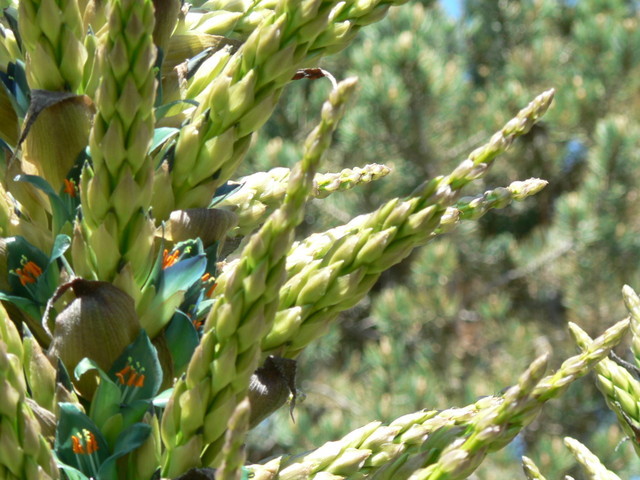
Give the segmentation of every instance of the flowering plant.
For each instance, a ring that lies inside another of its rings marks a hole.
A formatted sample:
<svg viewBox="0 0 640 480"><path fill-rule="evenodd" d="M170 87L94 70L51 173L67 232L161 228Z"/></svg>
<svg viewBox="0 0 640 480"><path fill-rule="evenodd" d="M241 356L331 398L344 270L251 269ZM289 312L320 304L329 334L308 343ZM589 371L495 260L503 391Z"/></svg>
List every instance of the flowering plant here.
<svg viewBox="0 0 640 480"><path fill-rule="evenodd" d="M140 479L213 477L224 478L465 478L489 451L502 447L533 419L542 404L603 359L623 335L630 321L620 322L592 341L573 326L584 352L566 361L554 375L544 377L546 358L535 360L516 386L464 408L408 414L385 426L374 423L305 455L280 457L263 464L246 465L242 446L247 431L285 403L296 404L295 359L308 344L325 333L338 314L362 300L382 272L459 223L528 197L546 186L544 180L530 179L472 197L460 197L463 187L486 173L493 160L542 116L553 99L553 91L543 92L448 175L430 179L405 198L394 199L344 225L294 241L307 202L385 176L390 169L377 164L338 173L317 173L332 134L358 84L354 77L338 82L316 65L320 58L346 47L360 28L383 17L388 8L402 0L334 1L210 0L184 4L179 0L0 0L4 15L0 23L0 147L6 160L0 184L0 380L0 478ZM327 77L334 85L315 129L309 134L299 163L292 169L278 169L233 180L254 134L270 117L287 83Z"/></svg>

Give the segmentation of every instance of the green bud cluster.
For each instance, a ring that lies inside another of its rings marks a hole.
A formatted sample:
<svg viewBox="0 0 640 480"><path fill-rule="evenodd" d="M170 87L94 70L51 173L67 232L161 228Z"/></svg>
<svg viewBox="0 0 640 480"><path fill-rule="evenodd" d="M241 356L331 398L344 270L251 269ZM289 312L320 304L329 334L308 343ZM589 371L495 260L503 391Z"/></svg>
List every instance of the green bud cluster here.
<svg viewBox="0 0 640 480"><path fill-rule="evenodd" d="M267 9L254 17L236 11L227 16L222 12L213 11L211 17L228 23L230 29L240 18L263 18L234 55L222 53L211 68L208 81L198 80L203 90L196 98L200 103L193 115L190 126L182 130L178 138L175 155L175 170L185 175L176 175L172 184L175 208L188 208L205 203L219 185L228 180L247 151L251 136L269 118L284 87L298 69L311 59L340 50L349 43L361 27L382 17L390 5L404 3L404 1L374 1L345 3L332 0L306 0L279 3L273 11ZM213 31L207 27L201 27L209 34Z"/></svg>
<svg viewBox="0 0 640 480"><path fill-rule="evenodd" d="M469 182L483 175L494 158L508 147L516 136L526 133L537 118L545 112L553 97L553 91L548 91L537 97L486 144L472 152L449 176L436 178L417 188L409 198L392 200L372 213L357 217L345 225L309 237L292 248L287 260L287 281L280 292L280 302L274 326L262 343L263 351L293 358L310 342L324 333L337 314L359 302L373 285L381 272L405 258L415 247L423 245L448 224L455 223L458 212L446 209L455 205L460 189ZM512 197L516 198L535 192L544 186L543 182L533 180L526 183L516 183L507 189L494 192L486 198L460 206L459 214L470 219L480 215L490 207L495 207Z"/></svg>
<svg viewBox="0 0 640 480"><path fill-rule="evenodd" d="M355 89L356 79L347 79L339 84L323 107L321 122L307 138L303 159L291 174L284 204L270 216L260 230L252 236L242 252L239 263L232 276L219 281L223 286L207 318L204 328L204 336L189 365L186 378L179 380L163 417L163 438L167 447L164 474L170 476L182 471L188 461L182 452L193 447L193 442L204 450L203 461L205 465L215 464L223 442L227 419L246 395L251 375L258 366L261 355L260 342L272 326L278 303L278 293L285 276L285 256L293 240L294 228L303 220L303 209L312 189L315 170L323 153L327 148L347 101Z"/></svg>
<svg viewBox="0 0 640 480"><path fill-rule="evenodd" d="M101 83L96 93L95 102L97 109L89 141L94 168L84 168L80 189L83 209L82 238L74 238L74 248L83 248L78 244L85 240L91 251L92 268L97 278L113 281L122 264L130 264L131 272L136 281L147 277L151 263L154 225L148 216L153 184L153 166L148 154L154 127L153 105L155 97L156 81L154 69L156 49L153 43L154 11L152 1L116 0L109 4L108 22L109 28L98 55Z"/></svg>
<svg viewBox="0 0 640 480"><path fill-rule="evenodd" d="M23 372L23 350L18 333L13 324L6 316L5 312L1 309L0 314L0 478L9 480L38 479L59 479L58 470L52 453L45 439L41 434L40 426L27 402L26 393L27 389Z"/></svg>
<svg viewBox="0 0 640 480"><path fill-rule="evenodd" d="M286 193L287 185L290 174L290 169L283 167L278 167L266 172L259 172L237 180L242 184L242 188L222 201L219 205L232 210L238 215L238 226L230 232L230 236L245 236L259 226L282 202ZM312 196L316 198L325 198L336 192L348 190L362 184L371 182L384 177L391 171L387 166L372 163L361 168L345 169L338 173L319 173L315 175Z"/></svg>
<svg viewBox="0 0 640 480"><path fill-rule="evenodd" d="M330 478L334 479L373 478L378 480L415 479L464 479L473 472L489 451L504 447L510 440L536 417L545 402L563 392L573 381L586 374L619 343L630 326L626 320L613 325L599 337L582 353L566 360L555 374L544 377L547 364L546 355L535 360L515 385L500 396L485 397L466 407L435 411L420 411L400 417L387 426L374 422L352 432L340 440L328 443L318 449L298 456L277 458L262 465L251 465L249 469L255 480L292 480L302 478Z"/></svg>
<svg viewBox="0 0 640 480"><path fill-rule="evenodd" d="M216 472L216 479L221 480L240 480L242 476L242 469L245 463L244 440L249 426L250 410L251 410L248 398L240 402L231 416L228 423L228 428L225 437L225 442L222 451L222 462L220 467Z"/></svg>
<svg viewBox="0 0 640 480"><path fill-rule="evenodd" d="M22 0L18 2L19 10L19 25L22 41L27 53L27 75L30 87L34 89L79 92L82 87L83 71L87 55L83 42L84 38L84 29L78 2L74 0Z"/></svg>

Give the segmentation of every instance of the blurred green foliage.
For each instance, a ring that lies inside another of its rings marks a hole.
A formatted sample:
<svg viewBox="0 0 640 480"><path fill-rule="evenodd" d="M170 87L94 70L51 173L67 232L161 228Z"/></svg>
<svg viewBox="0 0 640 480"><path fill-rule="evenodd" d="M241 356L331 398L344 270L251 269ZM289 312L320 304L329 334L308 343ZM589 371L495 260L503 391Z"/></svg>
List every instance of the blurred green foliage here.
<svg viewBox="0 0 640 480"><path fill-rule="evenodd" d="M389 177L353 192L333 196L308 211L307 222L316 231L372 209L386 198L405 194L426 178L447 172L538 92L553 87L557 91L554 105L543 121L501 159L476 188L490 188L535 175L551 182L535 199L492 213L447 235L383 275L366 302L344 314L340 326L304 352L300 360L299 384L307 399L296 407L293 426L287 412L280 412L252 434L250 448L252 461L274 453L301 451L335 438L375 418L385 421L415 409L463 405L510 385L538 354L552 349L557 362L576 351L565 324L572 320L591 333L625 316L620 289L626 283L637 289L640 283L640 217L637 213L640 179L640 15L634 1L467 0L462 19L450 19L436 1L414 2L391 11L386 20L363 31L352 48L320 65L339 78L357 74L361 84L359 99L348 112L336 134L335 145L327 156L332 170L381 162L395 169ZM638 471L640 463L622 433L589 379L574 386L506 449L486 459L476 478L522 478L519 456L526 454L552 479L566 474L583 479L561 438L567 434L583 442L612 470L624 477ZM292 164L300 158L300 146L330 86L326 80L294 83L287 91L282 105L254 146L247 172Z"/></svg>

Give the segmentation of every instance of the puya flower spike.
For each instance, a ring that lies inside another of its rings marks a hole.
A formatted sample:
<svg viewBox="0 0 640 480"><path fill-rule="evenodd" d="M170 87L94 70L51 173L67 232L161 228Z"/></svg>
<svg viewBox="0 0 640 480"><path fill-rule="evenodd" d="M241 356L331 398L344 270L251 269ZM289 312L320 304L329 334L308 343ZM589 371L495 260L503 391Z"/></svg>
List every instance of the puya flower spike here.
<svg viewBox="0 0 640 480"><path fill-rule="evenodd" d="M262 343L264 352L292 358L311 341L321 335L339 312L354 305L369 291L381 272L405 258L413 249L428 242L443 223L451 223L452 219L444 216L448 208L454 206L461 188L474 179L482 176L494 159L508 148L516 137L527 132L550 105L554 93L550 90L538 96L493 136L487 144L473 151L449 176L436 178L420 185L408 199L393 199L373 213L357 217L345 225L309 237L293 246L287 261L287 280L281 292L280 303L273 328ZM505 193L504 200L529 192L534 193L545 184L536 181L523 184L514 184ZM232 275L234 266L230 265L220 277L219 284L223 285L227 277ZM471 210L479 214L483 208L474 209L471 203L459 212L469 217ZM485 205L480 200L475 207Z"/></svg>
<svg viewBox="0 0 640 480"><path fill-rule="evenodd" d="M189 467L197 467L202 460L206 466L215 463L220 454L226 427L226 419L246 395L252 373L259 365L261 353L260 342L271 326L278 302L278 291L284 278L286 253L293 240L293 229L302 221L304 205L311 192L315 170L343 113L347 101L355 90L356 80L352 78L339 83L323 106L321 122L308 137L303 159L291 175L286 198L281 208L274 212L263 226L249 241L241 254L240 265L233 282L227 282L208 315L202 340L188 366L186 378L179 380L163 417L162 432L167 448L163 473L170 476ZM203 460L193 454L186 458L186 450L192 451L196 447L203 449Z"/></svg>
<svg viewBox="0 0 640 480"><path fill-rule="evenodd" d="M157 82L154 71L156 49L153 43L154 11L151 1L116 0L108 4L109 29L100 46L98 60L101 83L95 95L96 112L89 141L93 166L84 168L80 189L82 205L82 235L92 253L96 278L113 281L125 265L130 265L131 271L124 269L125 274L131 274L140 287L149 274L154 253L152 248L155 228L149 215L153 178L153 166L147 152L152 140L154 123L153 107Z"/></svg>

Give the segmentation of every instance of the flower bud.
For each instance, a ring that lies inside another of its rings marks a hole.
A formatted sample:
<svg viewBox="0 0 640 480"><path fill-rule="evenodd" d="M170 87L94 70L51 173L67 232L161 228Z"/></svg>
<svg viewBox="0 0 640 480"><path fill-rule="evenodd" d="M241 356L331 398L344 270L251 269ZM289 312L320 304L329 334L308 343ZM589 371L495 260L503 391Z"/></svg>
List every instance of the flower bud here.
<svg viewBox="0 0 640 480"><path fill-rule="evenodd" d="M237 221L237 216L232 212L220 209L194 208L190 209L173 211L167 223L165 234L166 238L174 243L199 237L205 249L223 237L229 229L236 225Z"/></svg>
<svg viewBox="0 0 640 480"><path fill-rule="evenodd" d="M103 371L108 371L123 349L133 342L139 333L140 327L133 299L127 294L110 283L106 282L76 279L66 285L65 290L71 287L76 297L56 318L52 341L48 354L51 359L60 358L71 374L81 359L87 357L94 361ZM77 389L84 397L91 399L97 386L98 377L96 372L92 371L83 375L80 380L74 382Z"/></svg>

